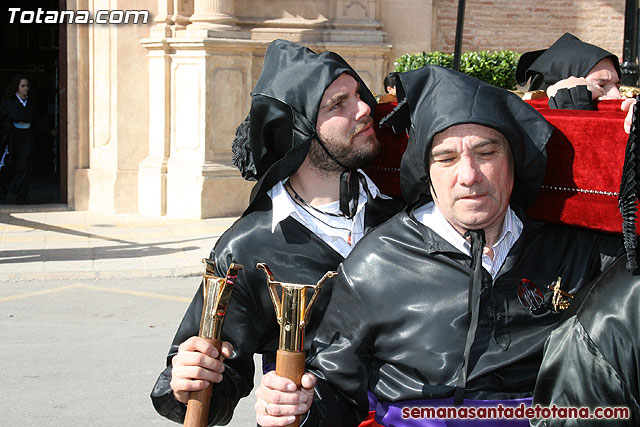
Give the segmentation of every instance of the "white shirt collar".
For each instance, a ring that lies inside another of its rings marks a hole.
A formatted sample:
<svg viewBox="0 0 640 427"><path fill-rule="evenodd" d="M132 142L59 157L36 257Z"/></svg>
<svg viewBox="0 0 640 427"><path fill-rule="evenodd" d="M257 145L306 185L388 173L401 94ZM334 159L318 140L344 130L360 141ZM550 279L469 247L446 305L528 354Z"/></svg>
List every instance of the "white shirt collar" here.
<svg viewBox="0 0 640 427"><path fill-rule="evenodd" d="M511 248L515 243L521 234L523 226L521 221L515 214L509 206L506 212L500 237L492 247L494 254L493 260L487 255L483 255L483 267L495 278L499 270L502 266ZM418 208L414 212L414 216L419 222L428 227L445 240L451 244L461 252L471 256L469 242L455 230L453 226L447 221L441 212L432 201Z"/></svg>
<svg viewBox="0 0 640 427"><path fill-rule="evenodd" d="M22 99L17 93L15 94L21 104L25 107L27 106L28 98L26 99Z"/></svg>
<svg viewBox="0 0 640 427"><path fill-rule="evenodd" d="M267 193L272 199L272 232L274 232L277 225L286 218L291 217L303 225L345 258L353 247L364 235L364 218L367 195L361 185L356 214L351 220L344 217L334 217L305 209L296 203L289 195L284 186L286 179L273 186ZM359 171L364 176L370 191L373 197L385 197L374 184L363 172ZM338 213L338 201L323 206L320 210Z"/></svg>
<svg viewBox="0 0 640 427"><path fill-rule="evenodd" d="M284 185L288 179L288 178L275 184L267 193L272 198L272 231L273 233L277 225L288 217L292 216L297 219L295 214L301 209L291 198L284 187ZM380 192L377 187L363 171L358 170L365 178L369 191L374 198L379 196ZM360 189L360 197L357 212L358 212L363 208L366 201L366 193L362 187Z"/></svg>

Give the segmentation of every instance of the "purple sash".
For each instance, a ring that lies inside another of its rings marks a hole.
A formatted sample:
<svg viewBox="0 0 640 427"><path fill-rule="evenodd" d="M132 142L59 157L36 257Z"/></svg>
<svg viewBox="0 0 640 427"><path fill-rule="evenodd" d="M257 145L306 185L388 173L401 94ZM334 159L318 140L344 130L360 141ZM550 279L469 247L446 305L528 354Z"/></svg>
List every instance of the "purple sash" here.
<svg viewBox="0 0 640 427"><path fill-rule="evenodd" d="M380 402L370 390L368 393L369 411L375 411L375 421L380 425L399 427L403 426L434 427L482 426L491 427L529 427L529 418L501 418L482 419L479 415L485 415L488 411L477 414L476 418L470 419L422 418L412 417L411 410L415 407L413 415L420 413L422 408L453 408L453 398L411 400L392 403L388 402ZM501 404L502 408L515 408L502 411L509 416L524 416L522 409L530 407L532 402L532 397L518 399L502 400L484 400L464 399L464 404L456 408L459 416L462 409L466 409L469 416L469 408L491 408L498 408ZM267 363L263 361L263 374L275 369L275 363Z"/></svg>

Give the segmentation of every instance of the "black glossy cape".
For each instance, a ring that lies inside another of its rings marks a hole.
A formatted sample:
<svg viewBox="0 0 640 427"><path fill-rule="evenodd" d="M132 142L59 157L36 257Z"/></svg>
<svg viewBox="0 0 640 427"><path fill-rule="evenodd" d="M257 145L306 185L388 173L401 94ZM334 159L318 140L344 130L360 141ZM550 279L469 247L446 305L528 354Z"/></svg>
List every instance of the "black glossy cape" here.
<svg viewBox="0 0 640 427"><path fill-rule="evenodd" d="M244 269L239 272L238 279L228 306L223 328L223 340L231 342L234 347L233 356L225 360L224 380L219 384L214 384L208 425L227 424L239 399L248 395L253 388L254 368L253 354L261 353L266 363L275 362L275 355L278 345L279 328L274 309L267 287L265 273L255 268L258 262L267 263L278 281L315 284L327 271L336 270L343 257L299 222L290 217L280 223L272 234L271 227L272 222L271 199L265 195L256 204L256 209L241 218L219 238L210 256L216 260L216 275L223 278L231 262L243 264ZM171 375L171 361L181 343L190 337L198 334L202 308L202 286L200 286L179 327L167 356L166 367L159 377L151 393L151 398L156 409L161 415L178 422L183 422L186 406L175 400L170 387ZM377 198L366 206L365 217L365 232L392 216L400 208L397 200ZM309 348L332 290L332 280L325 283L313 308L310 322L305 330L305 350Z"/></svg>
<svg viewBox="0 0 640 427"><path fill-rule="evenodd" d="M471 259L403 211L363 238L340 267L331 298L313 345L310 366L321 378L307 425L330 426L354 426L368 413L367 390L372 391L379 401L402 405L403 401L452 397L461 365L469 322L468 300ZM519 214L523 222L523 230L494 281L483 268L480 319L471 352L465 399L505 400L532 396L545 341L562 316L547 307L535 316L519 301L517 288L522 279L528 279L536 285L548 303L552 292L545 288L561 276L563 290L575 293L592 280L621 253L621 240L617 237L591 233L544 223L531 222Z"/></svg>
<svg viewBox="0 0 640 427"><path fill-rule="evenodd" d="M545 353L535 391L534 402L543 406L556 405L566 407L628 407L630 416L628 420L589 421L586 425L624 425L635 426L640 423L640 379L638 362L640 358L640 339L638 331L640 327L640 276L634 275L626 270L624 259L620 259L583 293L581 300L576 302L566 315L568 319L552 333L545 347ZM534 426L573 426L584 425L586 421L577 419L569 420L550 419L533 422Z"/></svg>

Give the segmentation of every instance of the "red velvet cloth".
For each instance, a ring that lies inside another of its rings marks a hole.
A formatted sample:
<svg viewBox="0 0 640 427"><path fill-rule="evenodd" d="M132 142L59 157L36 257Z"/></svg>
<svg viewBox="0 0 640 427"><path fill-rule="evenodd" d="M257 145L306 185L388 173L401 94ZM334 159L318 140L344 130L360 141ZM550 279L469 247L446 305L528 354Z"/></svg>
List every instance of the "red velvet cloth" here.
<svg viewBox="0 0 640 427"><path fill-rule="evenodd" d="M379 126L379 122L397 106L397 102L389 103L377 104L374 113L374 126L376 134L382 144L381 151L375 160L362 169L374 181L383 194L391 196L401 196L400 187L400 179L399 170L401 158L407 146L408 139L407 135L399 134L395 134L389 126Z"/></svg>
<svg viewBox="0 0 640 427"><path fill-rule="evenodd" d="M529 101L556 129L547 146L548 162L543 187L537 199L527 213L534 219L621 234L622 220L617 205L625 151L628 136L624 131L623 125L626 114L620 110L620 100L601 101L597 105L598 111L554 110L548 108L547 97ZM406 147L407 135L395 135L388 127L379 128L377 124L396 104L378 104L375 113L376 132L383 146L379 157L364 170L385 194L396 196L401 195L399 181L400 158Z"/></svg>
<svg viewBox="0 0 640 427"><path fill-rule="evenodd" d="M556 129L547 147L548 159L547 170L542 189L535 203L528 212L532 218L552 222L611 232L622 233L622 219L617 205L625 151L628 136L624 131L623 124L627 113L620 111L620 100L611 100L598 102L598 111L554 110L547 108L536 108Z"/></svg>
<svg viewBox="0 0 640 427"><path fill-rule="evenodd" d="M602 112L607 111L611 111L620 112L620 108L621 100L604 100L602 101L596 101L595 106L596 110ZM524 101L538 110L545 109L549 109L548 102L549 100L547 97L540 98ZM585 111L583 110L565 110L568 111Z"/></svg>
<svg viewBox="0 0 640 427"><path fill-rule="evenodd" d="M543 98L538 98L530 100L524 101L526 102L532 106L537 109L540 109L549 108L548 104L549 98L545 97L541 97Z"/></svg>

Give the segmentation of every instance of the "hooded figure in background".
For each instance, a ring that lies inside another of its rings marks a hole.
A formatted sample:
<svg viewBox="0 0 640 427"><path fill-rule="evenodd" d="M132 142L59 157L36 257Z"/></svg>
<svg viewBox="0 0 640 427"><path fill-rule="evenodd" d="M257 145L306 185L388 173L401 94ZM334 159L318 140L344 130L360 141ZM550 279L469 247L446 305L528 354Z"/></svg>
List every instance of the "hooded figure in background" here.
<svg viewBox="0 0 640 427"><path fill-rule="evenodd" d="M231 262L243 265L227 308L222 336L224 365L215 358L217 352L198 337L203 301L203 287L199 288L180 325L169 351L166 364L151 393L153 403L159 414L178 422L184 421L188 392L206 388L205 381L214 382L209 417L209 425L228 423L240 398L247 396L253 387L255 353L262 354L264 371L273 370L278 346L279 326L263 272L256 268L256 263L266 263L277 279L283 282L314 284L328 271L334 270L365 232L396 213L400 207L399 202L381 196L376 187L358 168L375 157L380 146L373 132L371 113L376 100L353 69L338 55L332 52L316 53L305 47L283 40L275 40L267 49L262 73L253 91L250 113L237 130L233 145L234 161L245 179L256 180L247 210L218 240L210 255L215 261L215 276L224 277ZM314 306L314 315L305 330L307 350L332 289L329 281L324 286Z"/></svg>
<svg viewBox="0 0 640 427"><path fill-rule="evenodd" d="M594 110L593 100L600 99L616 99L621 98L619 90L621 74L618 57L610 52L599 47L582 41L570 33L566 33L547 49L523 53L518 63L516 73L516 78L520 86L528 86L528 90L545 90L550 98L549 107L559 109L571 109Z"/></svg>
<svg viewBox="0 0 640 427"><path fill-rule="evenodd" d="M409 131L409 143L401 164L401 187L409 207L365 236L340 266L330 299L312 347L308 370L317 376L316 394L305 425L355 426L366 414L371 401L377 423L384 425L457 425L458 420L416 419L411 407L492 406L530 405L545 340L557 324L563 308L554 303L552 285L559 283L559 290L574 295L622 252L620 239L529 220L522 209L534 200L544 177L547 142L553 130L542 116L512 93L443 67L428 66L399 75L398 106L386 121L399 131ZM527 425L529 420L488 420L487 425Z"/></svg>

